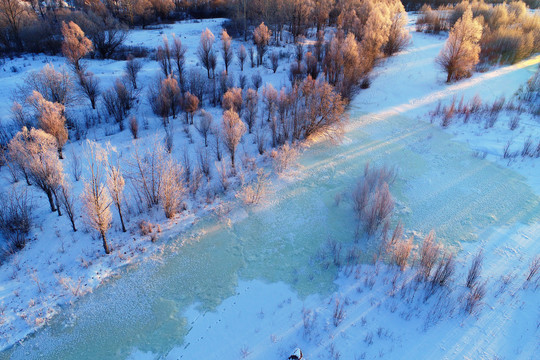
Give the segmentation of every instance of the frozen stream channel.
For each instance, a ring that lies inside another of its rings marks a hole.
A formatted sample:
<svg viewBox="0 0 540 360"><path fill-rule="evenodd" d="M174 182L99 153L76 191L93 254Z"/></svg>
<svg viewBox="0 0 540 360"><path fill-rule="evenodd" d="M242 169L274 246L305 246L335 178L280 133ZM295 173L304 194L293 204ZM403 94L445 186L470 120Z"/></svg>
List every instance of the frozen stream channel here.
<svg viewBox="0 0 540 360"><path fill-rule="evenodd" d="M123 274L66 309L47 326L0 357L16 359L125 359L134 348L158 354L165 354L181 341L190 328L183 315L186 309L196 303L200 311L211 310L233 295L239 280L281 281L289 285L302 297L315 293L327 294L335 289L336 268L322 269L315 261L316 252L329 239L350 243L354 235L355 224L347 194L354 185L366 163L396 165L399 170L398 179L391 190L397 201L397 218L403 219L406 229L424 233L435 228L439 240L451 246L458 246L463 241L474 241L492 226L539 221L540 199L518 174L508 169L474 157L468 145L453 141L447 133L404 112L400 115L365 113L366 108L375 108L379 105L364 106L362 93L350 108L350 121L343 144L319 143L306 150L300 158L300 168L293 181L281 181L275 186L265 203L253 208L235 207L227 220L208 218L198 223L189 231L170 241L169 250L161 261L147 262L138 267L126 269ZM530 68L519 69L525 79L530 75ZM338 207L335 203L336 194L344 194ZM379 108L397 105L390 100ZM402 56L414 56L423 57L419 52Z"/></svg>

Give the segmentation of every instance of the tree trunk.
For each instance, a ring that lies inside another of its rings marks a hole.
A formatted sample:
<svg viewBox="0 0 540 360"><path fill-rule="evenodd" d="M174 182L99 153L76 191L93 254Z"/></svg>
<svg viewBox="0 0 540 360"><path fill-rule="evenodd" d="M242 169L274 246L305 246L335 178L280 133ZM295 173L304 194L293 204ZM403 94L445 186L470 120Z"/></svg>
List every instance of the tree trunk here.
<svg viewBox="0 0 540 360"><path fill-rule="evenodd" d="M71 215L70 218L70 219L72 226L74 232L77 232L77 230L74 219Z"/></svg>
<svg viewBox="0 0 540 360"><path fill-rule="evenodd" d="M49 201L52 213L56 211L56 209L53 197L52 191L48 190L45 191Z"/></svg>
<svg viewBox="0 0 540 360"><path fill-rule="evenodd" d="M105 232L106 231L100 230L101 236L102 236L103 246L106 254L110 254L110 252L106 237Z"/></svg>
<svg viewBox="0 0 540 360"><path fill-rule="evenodd" d="M53 191L54 198L56 203L57 213L58 211L58 216L62 216L60 203L57 196L56 191Z"/></svg>
<svg viewBox="0 0 540 360"><path fill-rule="evenodd" d="M125 232L127 231L125 227L125 226L122 213L120 204L117 204L117 207L121 223L122 227L122 231Z"/></svg>

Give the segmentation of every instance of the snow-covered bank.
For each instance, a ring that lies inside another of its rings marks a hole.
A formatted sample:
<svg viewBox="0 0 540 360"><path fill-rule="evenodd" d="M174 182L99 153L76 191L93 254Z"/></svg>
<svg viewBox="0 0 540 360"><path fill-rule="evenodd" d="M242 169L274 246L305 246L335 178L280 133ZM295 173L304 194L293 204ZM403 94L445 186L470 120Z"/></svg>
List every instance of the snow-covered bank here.
<svg viewBox="0 0 540 360"><path fill-rule="evenodd" d="M307 359L370 359L382 357L386 359L460 359L464 358L485 359L533 359L540 349L537 339L540 314L537 301L540 279L536 277L535 282L526 283L530 257L524 253L540 253L540 243L532 239L540 230L540 225L520 226L496 229L479 244L467 245L461 255L456 276L448 289L441 289L426 301L424 284L415 285L412 274L382 264L361 266L341 272L336 281L339 290L327 297L312 296L302 299L287 286L281 283L268 284L257 281L242 281L238 286L235 295L227 299L213 312L201 313L191 308L185 313L191 328L182 345L174 349L162 358L169 359L193 359L201 356L224 359L285 359L295 347L300 347ZM486 254L482 278L488 281L488 293L478 314L470 315L463 310L466 289L464 285L468 263L479 247L483 248ZM158 359L158 355L134 350L129 359ZM343 318L336 322L336 299L343 308Z"/></svg>

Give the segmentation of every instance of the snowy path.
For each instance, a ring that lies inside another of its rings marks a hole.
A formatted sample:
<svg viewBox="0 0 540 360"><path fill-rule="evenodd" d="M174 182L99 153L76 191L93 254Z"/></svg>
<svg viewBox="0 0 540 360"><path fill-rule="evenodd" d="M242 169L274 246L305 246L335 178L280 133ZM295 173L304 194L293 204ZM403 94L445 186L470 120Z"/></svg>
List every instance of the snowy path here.
<svg viewBox="0 0 540 360"><path fill-rule="evenodd" d="M464 245L464 254L473 253L482 244L490 255L486 260L486 271L493 277L525 270L530 255L540 252L539 229L540 201L538 195L519 174L490 162L472 157L467 145L453 141L449 134L416 118L438 99L463 91L470 95L480 91L485 98L511 93L530 76L531 64L500 68L449 87L440 82L440 74L431 62L443 44L441 39L415 34L413 47L381 67L370 89L360 94L351 107L351 118L344 143L338 146L326 143L312 145L301 158L301 168L293 180L279 181L265 205L251 209L235 211L229 215L231 222L207 219L171 243L171 254L161 263L150 264L131 270L85 298L53 320L52 324L12 350L11 359L82 359L124 359L130 354L141 358L167 354L172 358L193 359L208 351L222 359L238 359L244 348L247 358L267 359L283 356L299 341L310 353L309 359L329 359L328 348L333 342L346 360L367 352L370 357L417 358L485 358L500 354L512 354L520 345L523 359L529 357L537 350L537 329L516 331L516 326L530 325L539 319L533 291L521 302L522 295L489 300L489 309L476 320L470 317L463 325L455 318L424 333L421 320L406 321L397 314L405 309L398 299L385 299L385 288L382 280L370 291L358 292L359 283L345 279L334 283L336 268L322 270L315 258L317 251L330 237L345 244L351 242L355 225L347 195L368 161L398 165L398 181L392 190L398 201L398 217L404 221L406 229L425 233L434 228L445 245L458 246L465 240L478 242ZM332 300L326 297L336 290L351 297L346 320L336 331L322 320L313 341L302 337L302 305L331 312ZM345 194L339 206L334 205L336 194ZM369 346L369 332L375 337L375 346ZM399 309L394 313L388 310L394 305ZM386 331L377 336L379 326Z"/></svg>

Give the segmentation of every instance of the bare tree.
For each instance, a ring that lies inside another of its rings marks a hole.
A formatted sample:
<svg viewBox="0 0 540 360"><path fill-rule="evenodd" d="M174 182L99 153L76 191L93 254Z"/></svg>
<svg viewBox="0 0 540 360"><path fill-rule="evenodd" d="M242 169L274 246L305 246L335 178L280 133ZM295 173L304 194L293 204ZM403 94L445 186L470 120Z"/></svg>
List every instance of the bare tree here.
<svg viewBox="0 0 540 360"><path fill-rule="evenodd" d="M80 62L81 59L94 49L91 41L86 37L84 33L78 25L71 21L67 25L64 21L62 24L62 34L64 38L62 45L62 51L67 60L74 68L77 73L83 71Z"/></svg>
<svg viewBox="0 0 540 360"><path fill-rule="evenodd" d="M225 145L229 151L231 158L231 165L234 170L235 167L235 155L236 149L242 137L246 131L246 128L244 124L240 119L238 115L233 109L224 111L223 120L223 125L221 134L223 141Z"/></svg>
<svg viewBox="0 0 540 360"><path fill-rule="evenodd" d="M247 57L247 52L243 44L238 48L237 52L237 56L240 64L241 71L243 71L244 68L244 64Z"/></svg>
<svg viewBox="0 0 540 360"><path fill-rule="evenodd" d="M331 137L340 136L343 124L345 120L345 113L344 115L345 106L341 96L337 93L331 85L321 80L314 80L309 77L304 80L300 86L300 99L301 107L297 123L299 128L293 129L294 137L298 139L298 135L307 138L315 134L320 134Z"/></svg>
<svg viewBox="0 0 540 360"><path fill-rule="evenodd" d="M436 61L447 73L447 82L469 76L479 60L480 47L479 42L482 35L482 26L479 21L473 18L471 8L469 7L451 30L448 38Z"/></svg>
<svg viewBox="0 0 540 360"><path fill-rule="evenodd" d="M257 73L252 74L251 81L255 90L259 91L258 90L262 85L262 78L259 72L255 72Z"/></svg>
<svg viewBox="0 0 540 360"><path fill-rule="evenodd" d="M207 142L208 135L211 131L213 120L213 119L212 115L204 110L201 110L199 116L199 120L196 125L196 127L199 132L204 139L205 145L206 148L208 145L208 140Z"/></svg>
<svg viewBox="0 0 540 360"><path fill-rule="evenodd" d="M77 230L75 220L76 215L75 214L75 198L73 195L71 187L67 181L63 181L59 189L58 194L58 198L60 203L64 208L67 215L71 223L73 231L76 232Z"/></svg>
<svg viewBox="0 0 540 360"><path fill-rule="evenodd" d="M160 201L160 190L162 182L162 166L165 160L165 150L162 144L158 139L154 139L153 143L142 152L136 147L133 152L131 160L128 162L129 168L128 176L136 196L141 204L145 204L147 208L158 205Z"/></svg>
<svg viewBox="0 0 540 360"><path fill-rule="evenodd" d="M96 101L101 92L100 91L98 78L95 77L93 73L89 71L88 72L80 71L76 73L79 83L80 92L87 97L91 104L92 109L96 110Z"/></svg>
<svg viewBox="0 0 540 360"><path fill-rule="evenodd" d="M59 103L55 103L48 101L38 92L34 91L32 95L28 100L36 110L40 128L52 136L56 139L58 153L61 160L63 158L62 149L68 139L68 132L66 126L66 120L63 114L64 114L65 109L63 105Z"/></svg>
<svg viewBox="0 0 540 360"><path fill-rule="evenodd" d="M172 64L171 57L172 55L167 36L164 35L162 38L163 44L158 46L156 52L156 58L162 70L165 77L172 76L173 69L172 68Z"/></svg>
<svg viewBox="0 0 540 360"><path fill-rule="evenodd" d="M62 34L64 38L62 45L62 52L72 66L79 83L80 90L90 101L93 109L96 109L96 100L99 94L99 83L92 72L86 72L85 66L80 63L81 59L94 49L92 41L87 38L84 33L78 25L71 21L67 25L64 21L62 24Z"/></svg>
<svg viewBox="0 0 540 360"><path fill-rule="evenodd" d="M17 95L21 102L26 100L35 91L39 92L47 100L54 103L59 103L65 106L72 102L75 99L72 92L73 88L73 84L70 76L64 67L60 71L56 71L52 64L46 64L41 70L30 73L24 80L24 84L17 89Z"/></svg>
<svg viewBox="0 0 540 360"><path fill-rule="evenodd" d="M27 16L27 9L24 3L20 1L16 0L0 0L0 19L4 21L8 25L9 29L12 34L16 44L18 50L22 50L22 46L23 46L20 35L21 29L23 25L25 17Z"/></svg>
<svg viewBox="0 0 540 360"><path fill-rule="evenodd" d="M210 73L213 64L211 63L215 62L215 55L213 52L212 48L215 38L212 32L207 28L201 35L199 47L197 51L197 54L203 66L207 71L208 78L211 79Z"/></svg>
<svg viewBox="0 0 540 360"><path fill-rule="evenodd" d="M76 153L73 147L71 147L71 152L70 150L71 158L71 168L72 174L75 179L75 181L79 181L82 172L82 168L80 160L80 156Z"/></svg>
<svg viewBox="0 0 540 360"><path fill-rule="evenodd" d="M222 44L222 48L221 50L226 72L228 73L228 68L232 61L234 56L231 44L232 43L232 39L229 35L225 29L222 32L221 36Z"/></svg>
<svg viewBox="0 0 540 360"><path fill-rule="evenodd" d="M255 51L253 47L250 47L248 51L249 52L249 56L250 64L251 68L254 68L256 63L255 60Z"/></svg>
<svg viewBox="0 0 540 360"><path fill-rule="evenodd" d="M255 122L257 118L258 108L258 94L256 90L252 89L248 89L245 95L245 101L244 99L245 104L244 119L248 125L248 129L249 133L252 133L252 129Z"/></svg>
<svg viewBox="0 0 540 360"><path fill-rule="evenodd" d="M483 252L480 250L474 257L468 272L466 280L466 286L471 289L473 289L476 285L480 276L482 270L483 262Z"/></svg>
<svg viewBox="0 0 540 360"><path fill-rule="evenodd" d="M317 79L317 78L319 74L319 65L317 59L311 52L307 52L305 56L306 71L308 75L312 77L313 79Z"/></svg>
<svg viewBox="0 0 540 360"><path fill-rule="evenodd" d="M257 60L257 66L262 65L263 63L263 57L266 52L269 41L271 37L271 32L268 28L263 22L254 30L253 35L253 40L257 48L258 59Z"/></svg>
<svg viewBox="0 0 540 360"><path fill-rule="evenodd" d="M273 51L270 55L270 57L273 73L276 73L277 70L279 65L279 54L275 51Z"/></svg>
<svg viewBox="0 0 540 360"><path fill-rule="evenodd" d="M4 192L0 193L0 200L2 203L0 210L0 232L5 240L5 242L0 249L4 253L11 254L21 249L25 246L29 232L30 232L32 223L32 202L27 193L26 189L14 189L6 195Z"/></svg>
<svg viewBox="0 0 540 360"><path fill-rule="evenodd" d="M124 222L122 211L122 204L124 197L123 192L124 194L125 181L121 171L119 159L116 152L113 148L109 148L108 153L110 154L107 158L107 178L106 182L108 191L113 203L116 207L120 220L123 232L127 232ZM113 159L112 157L116 157Z"/></svg>
<svg viewBox="0 0 540 360"><path fill-rule="evenodd" d="M187 50L183 45L180 39L173 35L172 57L173 57L176 67L176 71L181 91L185 91L185 76L184 72L185 62L185 54Z"/></svg>
<svg viewBox="0 0 540 360"><path fill-rule="evenodd" d="M277 108L277 103L278 93L271 84L268 84L263 87L262 94L263 102L265 107L265 111L267 115L267 121L269 122L275 115Z"/></svg>
<svg viewBox="0 0 540 360"><path fill-rule="evenodd" d="M137 89L137 77L139 72L142 68L142 62L132 56L129 56L125 64L125 73L127 78L133 87L133 89Z"/></svg>
<svg viewBox="0 0 540 360"><path fill-rule="evenodd" d="M104 250L106 254L110 254L110 249L107 240L106 234L111 225L112 217L110 209L111 199L103 183L103 179L105 170L104 168L107 156L105 150L96 143L88 140L85 152L87 153L88 179L84 181L84 189L81 198L85 215L84 219L87 224L101 235Z"/></svg>

